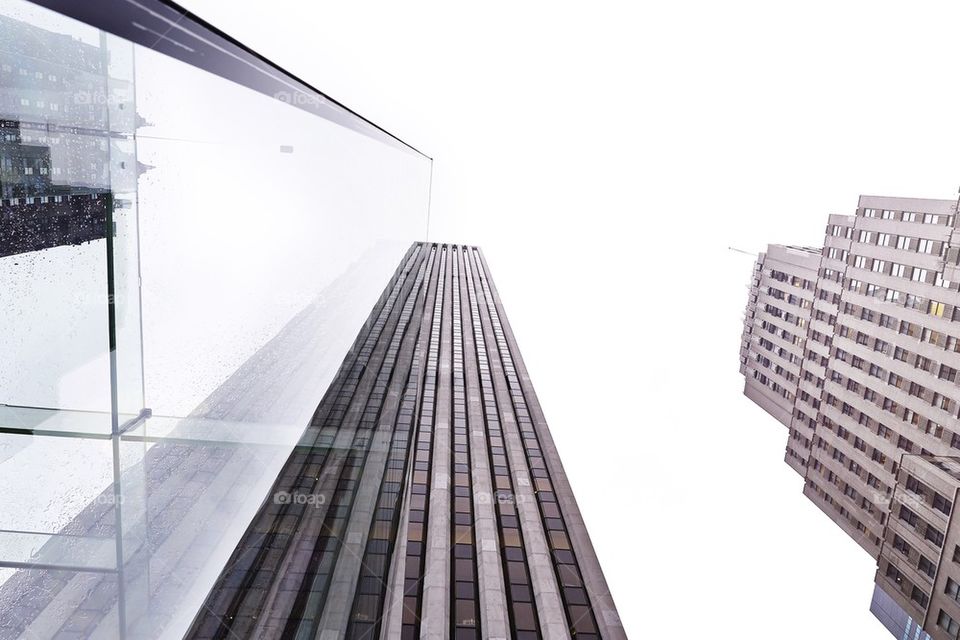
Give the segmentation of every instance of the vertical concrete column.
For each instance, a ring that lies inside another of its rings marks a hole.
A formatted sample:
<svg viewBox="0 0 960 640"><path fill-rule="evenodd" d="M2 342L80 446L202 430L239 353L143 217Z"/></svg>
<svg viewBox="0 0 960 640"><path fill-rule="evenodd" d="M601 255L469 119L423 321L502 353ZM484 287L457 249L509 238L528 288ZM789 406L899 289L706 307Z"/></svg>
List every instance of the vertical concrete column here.
<svg viewBox="0 0 960 640"><path fill-rule="evenodd" d="M504 333L539 440L548 469L586 587L602 637L606 640L626 640L626 635L574 496L529 377L493 280L488 277L487 281L500 318ZM540 537L534 537L538 544L542 544L554 588L557 583L539 517L536 522ZM513 437L517 440L516 446L521 446L516 423L512 414L509 422L504 420L505 434L509 433L508 448L513 449ZM489 274L485 259L481 253L480 260L485 273ZM531 491L531 507L537 508ZM502 367L498 356L495 366ZM529 476L524 479L529 487ZM496 374L495 382L502 379ZM505 399L509 403L509 393Z"/></svg>
<svg viewBox="0 0 960 640"><path fill-rule="evenodd" d="M383 616L380 638L385 640L401 637L404 611L405 559L406 541L408 533L409 517L409 510L404 506L399 524L396 541L396 546L392 559L384 605ZM408 481L404 496L404 505L409 502L410 490L410 485ZM415 449L415 443L411 455L411 462Z"/></svg>
<svg viewBox="0 0 960 640"><path fill-rule="evenodd" d="M452 392L452 305L445 304L442 313L442 322L437 393L437 403L434 428L430 495L426 536L426 549L421 624L421 639L426 640L446 640L450 634L450 506L451 502L450 475ZM445 271L444 300L451 300L452 274L452 259L448 259Z"/></svg>
<svg viewBox="0 0 960 640"><path fill-rule="evenodd" d="M472 305L476 303L468 294L466 269L461 267L461 317L463 324L463 350L472 474L476 547L477 552L478 584L483 636L491 640L506 640L510 634L504 577L495 509L486 430L486 423L482 402L475 341L473 334ZM466 259L468 250L460 253Z"/></svg>
<svg viewBox="0 0 960 640"><path fill-rule="evenodd" d="M398 362L394 370L367 456L348 524L341 542L343 549L338 556L317 635L320 640L341 638L347 630L357 584L374 514L377 505L390 447L395 434L397 415L409 373L411 372L419 337L420 322L411 322L400 348ZM423 296L419 295L412 318L418 320L423 317Z"/></svg>
<svg viewBox="0 0 960 640"><path fill-rule="evenodd" d="M380 638L388 639L401 637L404 611L405 567L409 520L409 508L412 485L412 477L417 450L418 431L422 409L424 376L428 371L428 363L434 311L438 295L442 296L442 292L438 292L439 274L439 266L441 262L441 252L439 247L434 255L427 286L428 292L420 327L420 339L418 343L418 356L420 360L420 377L417 381L417 409L410 437L410 443L401 512L385 597ZM428 250L430 245L424 245Z"/></svg>
<svg viewBox="0 0 960 640"><path fill-rule="evenodd" d="M526 551L535 603L545 640L569 640L571 636L566 621L566 617L550 555L550 551L530 477L529 470L512 403L496 339L480 282L478 265L473 262L474 279L480 305L484 339L488 347L488 353L496 399L501 412L501 420L506 450L513 478L517 511L526 547Z"/></svg>

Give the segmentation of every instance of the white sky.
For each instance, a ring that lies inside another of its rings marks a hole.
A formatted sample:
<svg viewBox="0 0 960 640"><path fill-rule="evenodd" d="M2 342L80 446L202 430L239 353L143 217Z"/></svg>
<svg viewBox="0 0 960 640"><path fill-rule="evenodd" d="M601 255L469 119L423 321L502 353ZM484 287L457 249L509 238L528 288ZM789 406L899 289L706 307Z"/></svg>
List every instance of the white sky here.
<svg viewBox="0 0 960 640"><path fill-rule="evenodd" d="M579 3L309 2L302 0L181 0L188 8L436 158L431 240L477 243L484 247L628 632L633 637L702 637L708 633L743 638L853 637L866 640L889 637L868 612L874 563L801 494L801 480L782 461L787 431L742 396L736 350L751 258L726 250L729 245L755 251L769 242L820 244L828 213L852 213L859 193L952 198L960 182L960 128L956 114L956 10L947 3L809 2L792 10L766 2Z"/></svg>

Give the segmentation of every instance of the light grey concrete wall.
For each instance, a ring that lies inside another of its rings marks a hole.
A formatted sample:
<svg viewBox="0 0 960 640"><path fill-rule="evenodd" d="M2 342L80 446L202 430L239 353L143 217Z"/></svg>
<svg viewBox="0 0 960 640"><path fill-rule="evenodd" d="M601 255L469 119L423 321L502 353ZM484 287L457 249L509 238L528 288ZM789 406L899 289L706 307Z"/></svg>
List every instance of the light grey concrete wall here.
<svg viewBox="0 0 960 640"><path fill-rule="evenodd" d="M421 633L421 640L446 640L450 634L450 576L451 568L450 551L451 529L450 515L451 503L451 476L450 461L451 447L452 323L452 306L444 303L439 366L439 383L437 389L437 404L433 437L433 452L429 501L428 521L426 525L426 556L423 586ZM452 259L448 254L445 277L444 300L452 300Z"/></svg>

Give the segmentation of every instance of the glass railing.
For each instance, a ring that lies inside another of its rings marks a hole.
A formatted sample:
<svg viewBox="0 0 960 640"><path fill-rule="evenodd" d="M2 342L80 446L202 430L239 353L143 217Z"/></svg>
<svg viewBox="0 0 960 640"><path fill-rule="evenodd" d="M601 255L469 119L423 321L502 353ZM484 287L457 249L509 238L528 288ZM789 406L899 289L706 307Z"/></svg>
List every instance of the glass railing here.
<svg viewBox="0 0 960 640"><path fill-rule="evenodd" d="M410 245L427 233L431 159L196 18L162 0L77 2L0 0L0 637L52 637L64 629L86 637L178 637L183 634L301 434L371 309Z"/></svg>

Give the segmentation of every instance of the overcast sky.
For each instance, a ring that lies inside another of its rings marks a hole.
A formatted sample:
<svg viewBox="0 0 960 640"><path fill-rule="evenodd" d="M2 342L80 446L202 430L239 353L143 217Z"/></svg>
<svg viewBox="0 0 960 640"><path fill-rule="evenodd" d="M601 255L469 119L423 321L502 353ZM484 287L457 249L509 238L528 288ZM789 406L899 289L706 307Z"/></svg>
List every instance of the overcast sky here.
<svg viewBox="0 0 960 640"><path fill-rule="evenodd" d="M180 0L190 9L435 158L431 240L480 244L487 255L629 635L633 637L701 637L707 633L748 638L853 637L869 640L888 636L868 612L874 562L801 495L801 479L782 462L787 430L743 397L736 355L751 259L726 247L758 251L768 242L820 245L828 213L853 213L859 193L952 199L960 182L960 130L956 115L956 11L945 3L807 2L792 11L764 2L579 3L309 2L303 0Z"/></svg>

